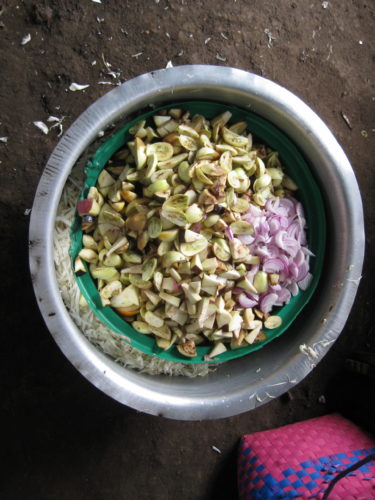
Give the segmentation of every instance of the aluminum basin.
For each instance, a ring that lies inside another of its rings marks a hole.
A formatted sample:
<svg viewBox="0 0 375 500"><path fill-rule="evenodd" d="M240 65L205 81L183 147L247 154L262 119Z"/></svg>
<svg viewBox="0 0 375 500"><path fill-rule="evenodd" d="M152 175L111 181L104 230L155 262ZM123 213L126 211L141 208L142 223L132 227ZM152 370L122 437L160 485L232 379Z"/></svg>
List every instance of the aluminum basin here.
<svg viewBox="0 0 375 500"><path fill-rule="evenodd" d="M348 159L330 131L318 116L302 101L289 91L262 77L234 68L201 65L189 65L151 72L132 79L106 94L87 109L73 124L59 142L48 161L37 189L30 224L30 266L35 292L41 312L49 330L62 351L77 369L99 389L120 402L143 412L184 420L196 420L228 417L250 410L284 393L304 378L323 357L342 331L355 298L361 274L364 251L364 232L362 203L356 179ZM98 133L109 125L149 105L198 99L218 101L253 111L273 123L292 139L306 157L324 198L327 220L327 249L323 276L313 299L288 331L262 349L250 355L223 364L206 377L192 379L183 377L151 376L121 367L97 350L83 335L73 322L62 301L57 283L53 259L53 237L56 212L63 188L73 166L86 147L96 139Z"/></svg>

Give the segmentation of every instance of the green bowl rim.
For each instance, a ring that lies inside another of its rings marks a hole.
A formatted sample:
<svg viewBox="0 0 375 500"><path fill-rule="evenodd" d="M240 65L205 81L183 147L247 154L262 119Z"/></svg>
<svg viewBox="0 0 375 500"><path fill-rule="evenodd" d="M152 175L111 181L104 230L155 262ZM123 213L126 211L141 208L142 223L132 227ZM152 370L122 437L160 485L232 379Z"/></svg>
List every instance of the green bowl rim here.
<svg viewBox="0 0 375 500"><path fill-rule="evenodd" d="M244 356L261 348L285 332L310 300L317 287L323 267L326 241L326 218L323 200L317 184L303 155L291 140L273 124L253 112L224 104L205 100L180 102L158 107L131 120L116 132L99 147L87 165L85 183L79 198L84 198L89 188L95 184L99 174L116 151L122 147L130 137L128 131L133 124L142 119L147 119L159 111L174 108L184 108L193 113L200 113L210 119L226 110L232 111L232 121L247 121L252 134L274 150L278 151L286 172L291 175L300 188L295 196L303 205L308 226L307 233L308 246L315 255L310 263L310 270L314 276L308 289L291 298L290 303L277 309L277 314L283 318L282 326L274 330L263 329L268 337L264 340L235 350L229 350L211 360L205 360L204 356L211 350L210 346L197 346L197 358L184 358L174 346L166 351L158 347L153 337L143 335L136 331L110 307L103 307L93 279L88 272L75 278L81 292L87 301L89 306L99 319L113 331L123 336L132 346L149 355L175 362L192 363L211 363L224 362ZM70 255L72 266L75 258L82 247L82 235L80 219L76 212L71 228L71 238ZM308 224L314 220L314 224Z"/></svg>

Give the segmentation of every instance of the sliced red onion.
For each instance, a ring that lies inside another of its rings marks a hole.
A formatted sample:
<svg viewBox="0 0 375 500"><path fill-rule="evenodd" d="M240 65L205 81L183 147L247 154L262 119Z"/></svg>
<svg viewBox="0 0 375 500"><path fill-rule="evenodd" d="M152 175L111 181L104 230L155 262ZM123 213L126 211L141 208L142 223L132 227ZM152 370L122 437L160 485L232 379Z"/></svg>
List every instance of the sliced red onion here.
<svg viewBox="0 0 375 500"><path fill-rule="evenodd" d="M310 273L308 273L305 278L298 282L298 285L300 289L304 291L305 290L309 287L313 278L313 275Z"/></svg>
<svg viewBox="0 0 375 500"><path fill-rule="evenodd" d="M201 223L197 222L199 223L195 223L190 226L190 230L195 232L200 233L201 229Z"/></svg>
<svg viewBox="0 0 375 500"><path fill-rule="evenodd" d="M289 265L288 269L289 273L289 277L294 280L296 280L298 276L299 272L299 269L297 265L293 262L292 261Z"/></svg>
<svg viewBox="0 0 375 500"><path fill-rule="evenodd" d="M301 266L305 261L305 256L302 250L300 249L299 249L294 259L294 263L295 262L297 266Z"/></svg>
<svg viewBox="0 0 375 500"><path fill-rule="evenodd" d="M280 219L275 216L271 218L268 224L269 224L269 228L270 234L273 234L280 230L281 225L280 224Z"/></svg>
<svg viewBox="0 0 375 500"><path fill-rule="evenodd" d="M306 219L304 217L300 216L298 216L298 221L301 227L304 228L306 225Z"/></svg>
<svg viewBox="0 0 375 500"><path fill-rule="evenodd" d="M173 282L173 292L179 292L180 288L181 287L179 283L177 283L177 281L172 278Z"/></svg>
<svg viewBox="0 0 375 500"><path fill-rule="evenodd" d="M241 307L248 308L256 307L258 305L258 301L256 300L251 299L244 293L242 293L238 296L237 300L238 302Z"/></svg>
<svg viewBox="0 0 375 500"><path fill-rule="evenodd" d="M272 309L278 299L278 295L275 293L269 293L264 295L260 301L259 305L260 309L263 313L269 313Z"/></svg>
<svg viewBox="0 0 375 500"><path fill-rule="evenodd" d="M256 240L256 242L257 244L262 243L268 244L271 240L271 239L268 235L258 234Z"/></svg>
<svg viewBox="0 0 375 500"><path fill-rule="evenodd" d="M266 207L268 211L278 215L284 217L288 216L289 212L289 204L287 207L286 204L280 199L279 198L279 202L274 204L270 203L270 205L266 204Z"/></svg>
<svg viewBox="0 0 375 500"><path fill-rule="evenodd" d="M289 225L289 221L287 217L282 216L281 218L280 216L280 228L285 230L287 229Z"/></svg>
<svg viewBox="0 0 375 500"><path fill-rule="evenodd" d="M255 240L253 236L251 235L239 235L238 238L240 241L246 245L251 245L254 241Z"/></svg>
<svg viewBox="0 0 375 500"><path fill-rule="evenodd" d="M281 290L277 292L279 300L282 304L284 303L288 304L291 298L291 294L289 290L286 288L281 288Z"/></svg>
<svg viewBox="0 0 375 500"><path fill-rule="evenodd" d="M304 279L305 279L308 274L309 270L309 267L307 262L305 261L299 266L298 267L298 274L296 278L297 283L298 283Z"/></svg>
<svg viewBox="0 0 375 500"><path fill-rule="evenodd" d="M259 256L268 258L271 257L270 254L268 247L263 243L265 242L261 242L261 247L258 241L258 246L255 251L255 254Z"/></svg>
<svg viewBox="0 0 375 500"><path fill-rule="evenodd" d="M286 237L286 232L281 230L275 235L275 242L278 247L282 249L284 249L284 240L283 242L285 235Z"/></svg>
<svg viewBox="0 0 375 500"><path fill-rule="evenodd" d="M290 256L289 256L284 253L280 251L279 257L285 264L287 267L289 264L291 259Z"/></svg>
<svg viewBox="0 0 375 500"><path fill-rule="evenodd" d="M283 198L281 199L280 200L280 207L284 208L288 211L289 215L294 215L296 212L295 203L292 199L288 198Z"/></svg>
<svg viewBox="0 0 375 500"><path fill-rule="evenodd" d="M256 251L259 249L254 249L253 252L255 255L259 255L262 257L269 259L275 259L279 258L280 254L280 251L278 247L272 243L272 239L264 242L262 241L263 244L260 248L259 246L260 252ZM254 247L254 245L251 246Z"/></svg>
<svg viewBox="0 0 375 500"><path fill-rule="evenodd" d="M283 242L285 252L294 258L299 250L300 246L297 240L288 237L284 237Z"/></svg>
<svg viewBox="0 0 375 500"><path fill-rule="evenodd" d="M277 246L276 246L272 244L268 244L268 253L269 253L268 257L271 259L275 258L279 258L280 255L280 251Z"/></svg>
<svg viewBox="0 0 375 500"><path fill-rule="evenodd" d="M248 298L257 302L257 305L259 302L259 295L255 293L253 293L247 290L243 289L239 287L235 287L233 290L234 295L235 294L239 294L244 293Z"/></svg>
<svg viewBox="0 0 375 500"><path fill-rule="evenodd" d="M306 255L310 256L315 257L315 255L311 250L306 247L302 246L301 249L305 255Z"/></svg>
<svg viewBox="0 0 375 500"><path fill-rule="evenodd" d="M285 270L285 263L279 258L268 258L270 259L265 259L263 263L263 271L267 272L268 273L278 273Z"/></svg>
<svg viewBox="0 0 375 500"><path fill-rule="evenodd" d="M278 294L281 289L282 291L282 288L280 284L275 284L277 285L270 285L269 290L271 290L277 293Z"/></svg>
<svg viewBox="0 0 375 500"><path fill-rule="evenodd" d="M271 198L269 198L266 203L266 209L271 212L276 213L280 203L280 199L281 198L277 197L273 199Z"/></svg>
<svg viewBox="0 0 375 500"><path fill-rule="evenodd" d="M264 220L267 218L263 218L265 219L263 220L260 222L258 230L261 235L263 236L268 235L269 231L269 226L266 220Z"/></svg>
<svg viewBox="0 0 375 500"><path fill-rule="evenodd" d="M290 292L291 292L292 296L296 296L298 294L299 290L299 288L296 282L292 281L288 287Z"/></svg>
<svg viewBox="0 0 375 500"><path fill-rule="evenodd" d="M225 228L225 232L231 242L232 241L234 240L234 236L232 231L230 227L229 226Z"/></svg>
<svg viewBox="0 0 375 500"><path fill-rule="evenodd" d="M304 218L304 210L302 204L299 202L297 202L295 206L295 210L298 217L300 218Z"/></svg>
<svg viewBox="0 0 375 500"><path fill-rule="evenodd" d="M296 239L299 243L300 242L302 230L300 225L298 221L293 221L289 226L287 229L287 233L288 237Z"/></svg>
<svg viewBox="0 0 375 500"><path fill-rule="evenodd" d="M290 257L282 253L280 253L278 257L278 258L284 262L284 270L283 272L286 278L289 278L289 271Z"/></svg>
<svg viewBox="0 0 375 500"><path fill-rule="evenodd" d="M258 306L268 312L275 306L281 306L290 301L292 295L297 295L300 289L308 286L311 281L309 270L309 258L314 254L306 247L307 243L305 230L306 224L303 207L300 202L290 197L286 198L270 197L267 201L265 207L258 207L254 205L250 205L248 212L242 215L242 219L252 224L254 231L250 238L240 237L241 241L249 246L251 254L260 256L260 266L252 266L246 276L252 284L256 271L262 270L270 274L279 274L278 285L270 286L267 292L260 297L256 296L245 290L238 289L237 293L244 295L252 301L257 302Z"/></svg>
<svg viewBox="0 0 375 500"><path fill-rule="evenodd" d="M258 271L259 270L259 266L254 266L250 269L251 270L247 272L246 277L250 283L253 283L253 280L255 275Z"/></svg>
<svg viewBox="0 0 375 500"><path fill-rule="evenodd" d="M259 303L259 295L255 293L253 293L247 290L244 290L244 292L248 298L257 302L258 305Z"/></svg>
<svg viewBox="0 0 375 500"><path fill-rule="evenodd" d="M258 217L263 215L263 212L261 208L255 205L251 204L250 204L248 213L252 215L253 216Z"/></svg>

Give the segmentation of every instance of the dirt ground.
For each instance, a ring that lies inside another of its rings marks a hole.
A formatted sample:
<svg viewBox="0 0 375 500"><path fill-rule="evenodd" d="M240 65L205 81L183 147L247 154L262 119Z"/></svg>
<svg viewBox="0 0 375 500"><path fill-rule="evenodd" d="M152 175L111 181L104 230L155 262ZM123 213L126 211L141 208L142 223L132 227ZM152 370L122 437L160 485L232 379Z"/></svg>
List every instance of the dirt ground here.
<svg viewBox="0 0 375 500"><path fill-rule="evenodd" d="M375 418L373 382L345 371L345 358L359 350L375 352L373 277L375 273L374 213L374 118L375 6L371 0L246 0L149 0L116 2L112 0L54 0L26 1L4 0L0 8L0 138L0 222L2 229L0 260L3 264L1 294L2 312L0 381L2 426L0 497L5 500L22 499L94 500L119 499L236 499L236 449L240 435L339 410L371 430ZM356 303L341 337L313 373L289 393L249 413L217 421L179 422L142 414L117 403L93 387L70 365L53 341L41 318L29 279L27 239L29 215L36 187L46 161L58 141L59 125L46 135L32 123L39 120L51 126L59 122L46 122L51 115L62 119L64 131L90 104L117 84L147 71L165 67L169 60L175 65L201 63L233 66L254 72L283 85L305 100L326 122L346 151L356 174L363 197L367 232L367 256ZM91 85L85 90L74 92L67 90L72 82Z"/></svg>

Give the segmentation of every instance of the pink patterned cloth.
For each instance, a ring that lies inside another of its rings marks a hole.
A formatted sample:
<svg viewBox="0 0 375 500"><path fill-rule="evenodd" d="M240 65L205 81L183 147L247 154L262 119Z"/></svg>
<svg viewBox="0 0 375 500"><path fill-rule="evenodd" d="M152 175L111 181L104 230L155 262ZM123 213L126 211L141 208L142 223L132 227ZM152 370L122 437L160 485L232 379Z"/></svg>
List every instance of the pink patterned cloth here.
<svg viewBox="0 0 375 500"><path fill-rule="evenodd" d="M316 418L274 429L243 436L240 443L238 462L238 483L240 500L312 499L321 499L329 484L337 474L375 451L375 441L358 427L338 414ZM338 481L329 495L329 500L375 500L375 462L370 462Z"/></svg>

